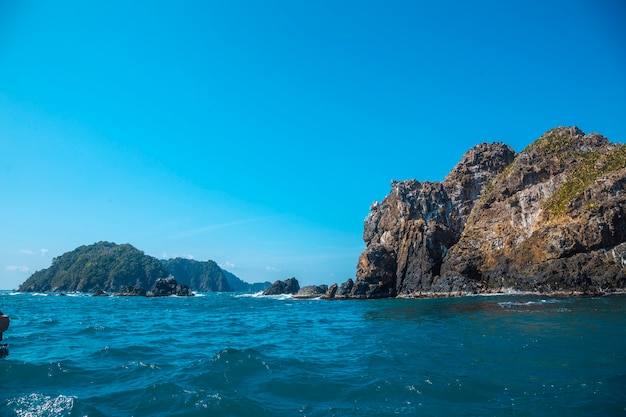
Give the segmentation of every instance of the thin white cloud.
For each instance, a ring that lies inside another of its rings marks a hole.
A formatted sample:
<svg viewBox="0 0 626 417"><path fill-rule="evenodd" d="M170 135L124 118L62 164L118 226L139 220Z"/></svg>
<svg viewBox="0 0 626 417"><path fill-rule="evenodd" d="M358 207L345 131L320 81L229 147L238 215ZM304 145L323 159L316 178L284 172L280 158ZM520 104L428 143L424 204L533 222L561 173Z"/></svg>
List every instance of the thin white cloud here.
<svg viewBox="0 0 626 417"><path fill-rule="evenodd" d="M283 216L268 216L264 217L251 218L238 220L228 222L220 223L189 230L182 232L174 237L179 238L188 237L219 229L250 223L263 221L278 218Z"/></svg>
<svg viewBox="0 0 626 417"><path fill-rule="evenodd" d="M37 254L36 252L28 249L21 249L20 252L22 254L28 255L32 256ZM45 248L41 248L39 252L41 256L46 256L49 251L49 250Z"/></svg>
<svg viewBox="0 0 626 417"><path fill-rule="evenodd" d="M5 270L10 271L28 272L30 271L30 267L22 265L7 265L9 266L5 266Z"/></svg>
<svg viewBox="0 0 626 417"><path fill-rule="evenodd" d="M181 257L188 259L189 260L193 260L194 258L194 256L189 254L186 254Z"/></svg>
<svg viewBox="0 0 626 417"><path fill-rule="evenodd" d="M224 268L235 269L236 267L236 265L232 263L227 261L227 262L224 263Z"/></svg>
<svg viewBox="0 0 626 417"><path fill-rule="evenodd" d="M266 271L273 272L280 272L281 270L282 269L275 267L271 266L267 266L265 267Z"/></svg>

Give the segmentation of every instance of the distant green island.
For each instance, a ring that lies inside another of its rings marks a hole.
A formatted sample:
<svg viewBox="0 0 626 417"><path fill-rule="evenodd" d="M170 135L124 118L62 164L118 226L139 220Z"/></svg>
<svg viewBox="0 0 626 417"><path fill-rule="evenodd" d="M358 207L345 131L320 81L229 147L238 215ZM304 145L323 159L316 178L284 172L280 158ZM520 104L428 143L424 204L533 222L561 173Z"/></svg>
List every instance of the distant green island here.
<svg viewBox="0 0 626 417"><path fill-rule="evenodd" d="M34 272L18 289L22 292L124 292L130 287L150 290L160 278L174 277L177 283L188 286L192 291L207 292L260 292L270 286L269 282L249 284L231 273L221 268L212 260L202 261L180 258L161 260L148 255L131 245L103 241L88 245L84 245L53 259L51 267Z"/></svg>

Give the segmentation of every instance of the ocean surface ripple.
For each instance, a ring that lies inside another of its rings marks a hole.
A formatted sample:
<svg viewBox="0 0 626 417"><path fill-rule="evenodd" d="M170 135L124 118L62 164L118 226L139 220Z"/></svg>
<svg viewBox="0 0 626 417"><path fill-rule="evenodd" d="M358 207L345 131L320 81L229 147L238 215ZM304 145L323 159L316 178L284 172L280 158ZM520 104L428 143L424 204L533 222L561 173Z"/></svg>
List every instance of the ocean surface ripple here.
<svg viewBox="0 0 626 417"><path fill-rule="evenodd" d="M394 415L597 416L626 415L626 294L592 298L555 298L519 295L438 299L401 299L358 301L295 300L288 297L264 297L227 293L210 293L188 298L94 297L85 295L27 294L0 291L0 310L9 315L12 323L3 340L10 345L10 356L0 361L0 416L389 416Z"/></svg>

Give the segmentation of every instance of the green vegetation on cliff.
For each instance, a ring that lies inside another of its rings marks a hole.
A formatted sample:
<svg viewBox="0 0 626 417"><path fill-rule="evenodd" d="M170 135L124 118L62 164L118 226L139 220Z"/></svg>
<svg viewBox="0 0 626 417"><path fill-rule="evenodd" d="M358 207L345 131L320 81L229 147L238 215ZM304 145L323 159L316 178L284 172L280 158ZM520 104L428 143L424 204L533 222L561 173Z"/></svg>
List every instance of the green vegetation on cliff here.
<svg viewBox="0 0 626 417"><path fill-rule="evenodd" d="M584 134L577 128L573 128L571 132L562 128L553 128L538 139L533 142L526 147L523 152L528 154L532 151L537 150L544 154L566 154L570 152L575 148L572 144L576 142L576 133Z"/></svg>
<svg viewBox="0 0 626 417"><path fill-rule="evenodd" d="M207 261L199 261L181 258L175 258L162 261L169 274L173 276L177 281L190 287L193 291L210 292L257 292L262 291L268 287L271 283L267 282L250 284L242 280L233 274L219 267L217 263L211 260Z"/></svg>
<svg viewBox="0 0 626 417"><path fill-rule="evenodd" d="M606 154L596 151L588 151L579 153L577 156L580 162L577 167L573 170L565 183L558 189L556 193L543 203L543 207L547 212L549 218L557 217L566 213L569 203L599 178L612 172L626 167L626 145L618 145L614 150Z"/></svg>
<svg viewBox="0 0 626 417"><path fill-rule="evenodd" d="M226 275L226 271L222 270L214 261L209 260L204 262L181 258L175 258L162 261L165 268L176 280L180 284L184 284L197 291L208 292L229 292L233 290L229 283Z"/></svg>

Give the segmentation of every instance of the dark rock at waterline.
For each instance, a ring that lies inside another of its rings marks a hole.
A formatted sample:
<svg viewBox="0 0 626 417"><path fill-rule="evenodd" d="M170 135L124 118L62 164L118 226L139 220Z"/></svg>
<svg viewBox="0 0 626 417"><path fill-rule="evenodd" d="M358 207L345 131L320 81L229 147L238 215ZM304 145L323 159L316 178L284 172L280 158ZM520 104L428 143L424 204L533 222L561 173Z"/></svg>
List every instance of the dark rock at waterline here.
<svg viewBox="0 0 626 417"><path fill-rule="evenodd" d="M347 297L350 293L351 292L354 285L354 281L351 279L349 279L341 285L338 289L336 293L336 297Z"/></svg>
<svg viewBox="0 0 626 417"><path fill-rule="evenodd" d="M271 285L263 293L263 295L272 295L291 294L296 295L300 289L299 283L296 278L292 277L283 281L278 280Z"/></svg>
<svg viewBox="0 0 626 417"><path fill-rule="evenodd" d="M110 295L101 289L97 289L93 294L92 296L108 296Z"/></svg>
<svg viewBox="0 0 626 417"><path fill-rule="evenodd" d="M118 296L146 296L147 292L144 288L132 286L128 286L128 287L121 291L115 294Z"/></svg>
<svg viewBox="0 0 626 417"><path fill-rule="evenodd" d="M327 285L310 285L302 287L296 294L295 297L298 298L314 298L318 297L325 296L329 289Z"/></svg>
<svg viewBox="0 0 626 417"><path fill-rule="evenodd" d="M330 286L328 290L324 296L324 298L329 299L340 299L349 298L352 290L354 286L354 281L351 279L349 279L340 286L339 287L336 283Z"/></svg>
<svg viewBox="0 0 626 417"><path fill-rule="evenodd" d="M189 288L189 287L183 284L178 284L176 280L172 276L167 278L162 278L155 281L154 287L152 291L149 296L157 297L170 296L194 296L194 294Z"/></svg>
<svg viewBox="0 0 626 417"><path fill-rule="evenodd" d="M328 288L328 289L325 295L324 294L324 298L329 299L330 299L334 298L336 294L338 289L338 285L335 283Z"/></svg>

